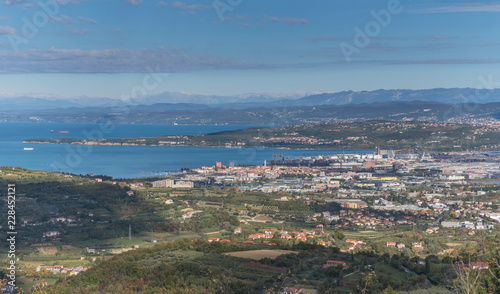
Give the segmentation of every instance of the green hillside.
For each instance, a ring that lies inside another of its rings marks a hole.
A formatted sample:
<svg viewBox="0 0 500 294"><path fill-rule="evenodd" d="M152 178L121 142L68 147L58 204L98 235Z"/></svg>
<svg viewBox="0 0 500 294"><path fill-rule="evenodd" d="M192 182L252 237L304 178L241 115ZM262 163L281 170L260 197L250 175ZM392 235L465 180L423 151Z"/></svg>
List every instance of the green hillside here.
<svg viewBox="0 0 500 294"><path fill-rule="evenodd" d="M370 121L346 123L333 123L298 125L271 128L263 127L221 132L201 135L181 136L170 136L118 139L89 139L85 140L67 139L26 139L26 143L84 144L111 145L131 145L146 146L150 145L171 146L208 146L241 147L288 148L335 149L373 149L378 148L400 150L412 150L416 148L422 151L451 151L474 150L500 150L500 131L493 126L423 122L381 121L376 121Z"/></svg>

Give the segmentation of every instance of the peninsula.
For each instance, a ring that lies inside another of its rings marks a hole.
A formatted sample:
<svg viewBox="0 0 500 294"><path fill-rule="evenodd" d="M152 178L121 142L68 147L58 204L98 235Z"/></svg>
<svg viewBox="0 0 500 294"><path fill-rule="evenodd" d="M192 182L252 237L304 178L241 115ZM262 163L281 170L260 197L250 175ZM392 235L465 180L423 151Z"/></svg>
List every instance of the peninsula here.
<svg viewBox="0 0 500 294"><path fill-rule="evenodd" d="M92 138L82 139L61 138L55 139L25 139L23 143L36 144L71 144L117 146L186 146L242 148L246 147L257 148L323 149L371 149L378 148L398 150L443 151L464 151L468 150L485 151L500 150L500 132L497 125L481 125L412 121L396 121L372 120L370 121L312 124L284 126L280 127L259 127L205 134L184 136L172 135L152 137L109 139L96 139Z"/></svg>

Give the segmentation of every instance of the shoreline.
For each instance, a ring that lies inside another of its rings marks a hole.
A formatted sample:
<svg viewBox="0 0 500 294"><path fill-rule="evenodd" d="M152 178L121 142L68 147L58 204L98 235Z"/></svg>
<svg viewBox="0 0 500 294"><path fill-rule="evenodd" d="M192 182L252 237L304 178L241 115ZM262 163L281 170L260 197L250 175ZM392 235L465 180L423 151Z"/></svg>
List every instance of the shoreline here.
<svg viewBox="0 0 500 294"><path fill-rule="evenodd" d="M230 147L222 146L213 146L191 145L180 144L172 145L142 144L132 144L124 143L126 144L118 143L114 144L108 143L103 143L87 144L80 142L65 143L51 142L26 142L26 140L23 140L23 144L41 144L64 145L77 145L94 146L117 147L189 147L212 148L237 149L268 149L291 150L302 150L306 151L323 150L333 150L366 151L371 151L375 153L376 149L348 148L337 148L333 147L329 148L302 148L280 147L249 146Z"/></svg>

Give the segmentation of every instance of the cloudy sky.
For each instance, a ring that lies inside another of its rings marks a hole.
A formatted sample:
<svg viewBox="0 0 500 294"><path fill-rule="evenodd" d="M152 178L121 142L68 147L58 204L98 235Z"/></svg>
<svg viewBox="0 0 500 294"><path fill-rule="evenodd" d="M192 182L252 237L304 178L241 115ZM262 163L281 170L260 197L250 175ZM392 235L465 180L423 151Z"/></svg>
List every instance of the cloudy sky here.
<svg viewBox="0 0 500 294"><path fill-rule="evenodd" d="M500 88L500 1L482 1L338 0L313 1L307 0L183 0L179 1L119 0L1 0L0 8L0 96L31 93L66 97L86 96L120 98L141 87L149 94L165 91L225 95L248 93L281 93L408 88L415 89L442 87L478 87L480 77L492 76Z"/></svg>

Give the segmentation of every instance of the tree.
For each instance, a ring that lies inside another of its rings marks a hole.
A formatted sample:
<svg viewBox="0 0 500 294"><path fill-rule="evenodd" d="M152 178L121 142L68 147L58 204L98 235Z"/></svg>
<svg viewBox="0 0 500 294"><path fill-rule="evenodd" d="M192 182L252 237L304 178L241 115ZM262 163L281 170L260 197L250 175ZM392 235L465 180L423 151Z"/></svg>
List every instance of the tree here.
<svg viewBox="0 0 500 294"><path fill-rule="evenodd" d="M342 232L336 230L335 232L334 230L333 236L335 240L342 240L346 237L345 236Z"/></svg>
<svg viewBox="0 0 500 294"><path fill-rule="evenodd" d="M489 273L485 278L485 287L490 291L493 293L500 293L500 249L496 248L498 249L491 249L488 253L490 262L489 269L488 268Z"/></svg>
<svg viewBox="0 0 500 294"><path fill-rule="evenodd" d="M368 293L372 293L371 288L372 284L374 283L374 279L376 276L374 271L372 270L369 271L365 273L361 273L360 285L358 285L358 290L363 294Z"/></svg>
<svg viewBox="0 0 500 294"><path fill-rule="evenodd" d="M397 294L398 292L394 290L393 289L390 285L381 293L386 294Z"/></svg>
<svg viewBox="0 0 500 294"><path fill-rule="evenodd" d="M469 269L469 267L461 261L456 263L454 267L457 277L454 282L453 285L458 294L475 294L481 293L480 290L484 288L480 284L483 274L483 270L477 270Z"/></svg>
<svg viewBox="0 0 500 294"><path fill-rule="evenodd" d="M428 275L431 271L431 263L429 259L427 258L426 257L425 264L425 274L427 274Z"/></svg>

